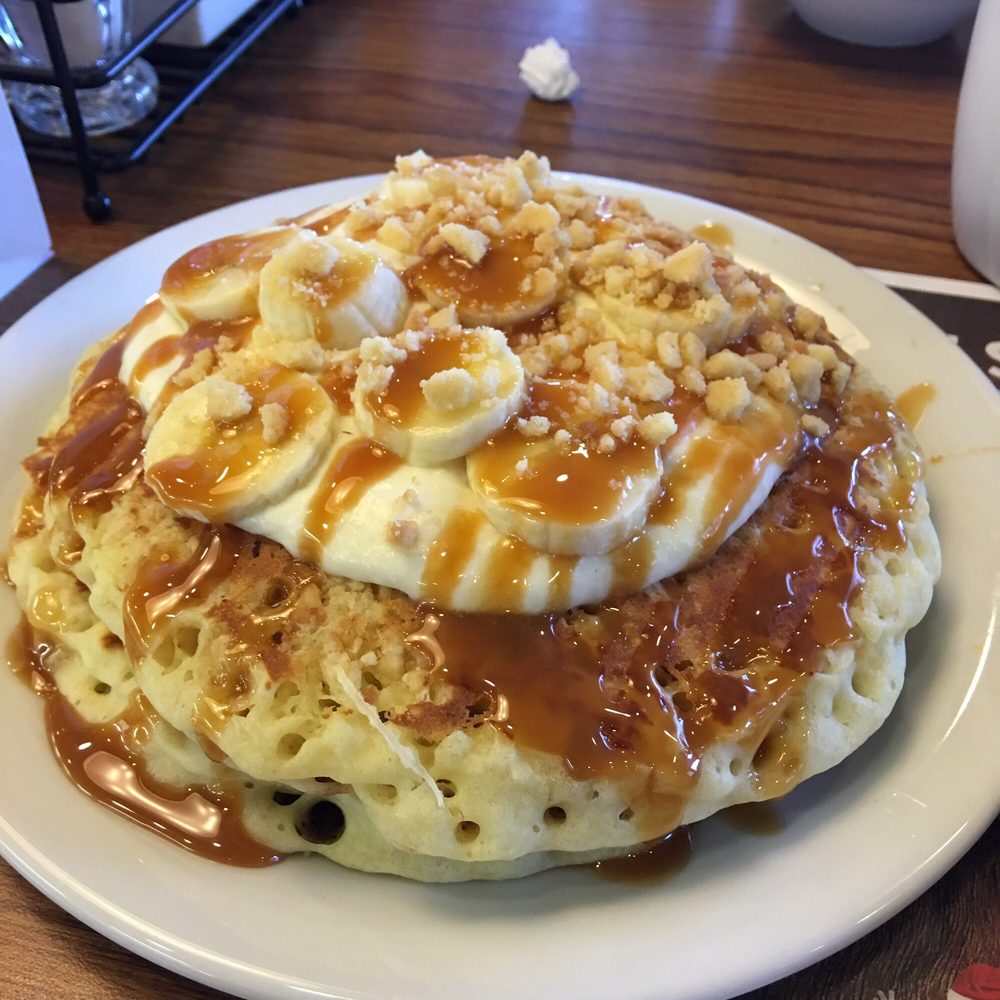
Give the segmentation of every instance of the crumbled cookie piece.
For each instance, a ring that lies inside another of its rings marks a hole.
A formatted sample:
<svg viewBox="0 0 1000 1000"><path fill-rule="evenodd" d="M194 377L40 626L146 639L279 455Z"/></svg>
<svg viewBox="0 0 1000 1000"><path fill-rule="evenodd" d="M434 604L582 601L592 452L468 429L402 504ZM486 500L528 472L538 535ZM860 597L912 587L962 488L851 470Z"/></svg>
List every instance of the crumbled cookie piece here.
<svg viewBox="0 0 1000 1000"><path fill-rule="evenodd" d="M666 331L659 334L656 339L656 348L659 361L665 368L678 369L682 367L684 363L680 349L679 336L676 331Z"/></svg>
<svg viewBox="0 0 1000 1000"><path fill-rule="evenodd" d="M261 406L260 411L263 439L266 444L274 446L283 439L287 432L289 424L289 417L287 409L279 403L271 402Z"/></svg>
<svg viewBox="0 0 1000 1000"><path fill-rule="evenodd" d="M395 345L385 337L371 337L363 341L359 349L360 363L357 370L356 383L357 391L363 395L381 395L388 387L394 372L394 365L406 359L407 351Z"/></svg>
<svg viewBox="0 0 1000 1000"><path fill-rule="evenodd" d="M676 382L681 388L698 396L705 396L707 385L705 377L697 367L688 364L684 366L676 376Z"/></svg>
<svg viewBox="0 0 1000 1000"><path fill-rule="evenodd" d="M840 361L836 351L833 347L825 344L809 344L806 350L806 353L817 360L822 364L824 373L834 370Z"/></svg>
<svg viewBox="0 0 1000 1000"><path fill-rule="evenodd" d="M772 355L779 360L785 358L788 353L788 345L785 338L776 330L765 330L758 338L758 342L763 351Z"/></svg>
<svg viewBox="0 0 1000 1000"><path fill-rule="evenodd" d="M625 380L625 375L619 363L618 356L618 345L613 341L605 341L588 347L584 350L584 366L596 383L610 393L618 392L623 387Z"/></svg>
<svg viewBox="0 0 1000 1000"><path fill-rule="evenodd" d="M399 218L395 216L389 216L376 233L376 239L385 245L401 253L410 253L413 249L413 238L410 232Z"/></svg>
<svg viewBox="0 0 1000 1000"><path fill-rule="evenodd" d="M196 353L188 364L173 375L171 381L178 389L187 388L196 384L208 376L212 371L215 365L215 356L211 348L205 348Z"/></svg>
<svg viewBox="0 0 1000 1000"><path fill-rule="evenodd" d="M397 519L389 523L386 534L386 539L390 544L402 548L412 548L419 542L419 527L416 521Z"/></svg>
<svg viewBox="0 0 1000 1000"><path fill-rule="evenodd" d="M460 257L473 264L478 264L486 254L490 245L489 237L478 230L456 223L447 223L440 228L439 233L445 243L453 249Z"/></svg>
<svg viewBox="0 0 1000 1000"><path fill-rule="evenodd" d="M680 350L683 362L687 366L698 368L705 362L707 353L705 343L695 334L687 331L680 339Z"/></svg>
<svg viewBox="0 0 1000 1000"><path fill-rule="evenodd" d="M792 326L796 333L805 339L809 339L825 326L824 319L807 307L800 305L795 305L792 320Z"/></svg>
<svg viewBox="0 0 1000 1000"><path fill-rule="evenodd" d="M662 411L658 413L648 415L639 421L637 427L639 435L650 445L659 446L663 444L678 431L675 419L669 411Z"/></svg>
<svg viewBox="0 0 1000 1000"><path fill-rule="evenodd" d="M710 416L719 421L727 422L739 420L751 403L752 394L746 382L741 378L723 378L708 383L705 399L706 410Z"/></svg>
<svg viewBox="0 0 1000 1000"><path fill-rule="evenodd" d="M675 386L673 381L653 360L637 365L626 366L623 370L624 376L624 386L631 399L648 402L661 402L670 398L673 394Z"/></svg>
<svg viewBox="0 0 1000 1000"><path fill-rule="evenodd" d="M763 375L761 369L750 360L728 349L723 349L705 360L701 370L707 379L712 380L727 378L743 378L751 389L755 389L761 382Z"/></svg>
<svg viewBox="0 0 1000 1000"><path fill-rule="evenodd" d="M443 331L457 326L458 322L456 306L452 303L438 310L430 315L427 319L428 324L433 330Z"/></svg>
<svg viewBox="0 0 1000 1000"><path fill-rule="evenodd" d="M364 339L359 347L359 356L362 363L391 366L406 360L407 349L417 349L418 344L406 349L395 344L387 337L378 336ZM416 331L404 331L404 337L407 332L419 337Z"/></svg>
<svg viewBox="0 0 1000 1000"><path fill-rule="evenodd" d="M204 388L209 390L205 395L205 399L208 418L218 424L235 421L251 412L253 405L252 397L244 386L223 377L204 382Z"/></svg>
<svg viewBox="0 0 1000 1000"><path fill-rule="evenodd" d="M763 385L771 396L780 403L790 403L796 399L796 392L787 364L783 362L779 365L770 369L764 374Z"/></svg>
<svg viewBox="0 0 1000 1000"><path fill-rule="evenodd" d="M552 204L541 204L535 201L528 201L512 219L510 225L513 230L531 235L538 235L554 231L561 221L558 210Z"/></svg>
<svg viewBox="0 0 1000 1000"><path fill-rule="evenodd" d="M842 394L852 374L852 369L851 365L845 362L839 362L835 368L830 372L830 381L832 386L836 393Z"/></svg>
<svg viewBox="0 0 1000 1000"><path fill-rule="evenodd" d="M663 262L662 273L666 279L675 283L702 286L713 280L711 266L712 252L707 245L699 241L694 241L674 253Z"/></svg>
<svg viewBox="0 0 1000 1000"><path fill-rule="evenodd" d="M425 400L434 409L441 412L448 412L465 409L479 396L476 383L471 374L463 368L452 368L436 372L420 383Z"/></svg>
<svg viewBox="0 0 1000 1000"><path fill-rule="evenodd" d="M805 402L811 404L818 402L821 391L821 381L823 374L823 366L819 360L807 354L791 353L787 359L787 366L799 397Z"/></svg>
<svg viewBox="0 0 1000 1000"><path fill-rule="evenodd" d="M806 413L801 416L800 423L801 427L808 433L818 437L826 436L830 431L830 427L824 420L813 414Z"/></svg>
<svg viewBox="0 0 1000 1000"><path fill-rule="evenodd" d="M517 427L521 434L527 437L534 438L542 437L550 431L550 419L542 415L533 415L528 418L518 418L517 423Z"/></svg>
<svg viewBox="0 0 1000 1000"><path fill-rule="evenodd" d="M773 354L765 352L752 352L744 356L762 372L767 372L778 363L777 357Z"/></svg>

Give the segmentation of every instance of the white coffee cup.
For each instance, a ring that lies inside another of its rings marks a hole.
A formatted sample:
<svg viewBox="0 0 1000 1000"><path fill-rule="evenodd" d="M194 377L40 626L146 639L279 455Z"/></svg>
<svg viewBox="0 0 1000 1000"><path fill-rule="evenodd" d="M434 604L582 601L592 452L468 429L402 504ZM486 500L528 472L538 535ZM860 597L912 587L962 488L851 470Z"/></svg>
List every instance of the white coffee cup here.
<svg viewBox="0 0 1000 1000"><path fill-rule="evenodd" d="M994 284L1000 286L1000 60L997 55L1000 50L1000 0L983 0L978 13L971 42L961 91L956 125L952 177L952 201L955 236L960 250L967 260Z"/></svg>
<svg viewBox="0 0 1000 1000"><path fill-rule="evenodd" d="M819 32L844 41L862 45L884 47L900 47L924 44L944 35L975 9L977 0L790 0L791 5L805 22ZM983 0L987 6L996 0Z"/></svg>

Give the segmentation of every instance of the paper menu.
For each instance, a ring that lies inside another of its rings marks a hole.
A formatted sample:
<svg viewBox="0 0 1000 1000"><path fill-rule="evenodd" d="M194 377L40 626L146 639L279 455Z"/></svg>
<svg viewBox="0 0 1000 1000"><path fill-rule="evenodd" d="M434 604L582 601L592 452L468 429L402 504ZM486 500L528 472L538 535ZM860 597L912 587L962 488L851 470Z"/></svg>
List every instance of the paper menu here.
<svg viewBox="0 0 1000 1000"><path fill-rule="evenodd" d="M5 97L0 93L0 224L0 299L9 292L52 255L50 236L37 192L22 144Z"/></svg>

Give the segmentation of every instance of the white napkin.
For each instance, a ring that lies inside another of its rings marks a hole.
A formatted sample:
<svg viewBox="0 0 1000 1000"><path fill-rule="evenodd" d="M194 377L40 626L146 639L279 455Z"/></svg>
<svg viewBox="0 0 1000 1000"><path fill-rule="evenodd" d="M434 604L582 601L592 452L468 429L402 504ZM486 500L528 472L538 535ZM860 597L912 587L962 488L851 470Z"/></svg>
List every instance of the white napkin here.
<svg viewBox="0 0 1000 1000"><path fill-rule="evenodd" d="M569 53L554 38L550 37L542 43L526 49L519 64L520 78L538 98L549 101L565 100L576 90L580 82L580 78L572 68Z"/></svg>
<svg viewBox="0 0 1000 1000"><path fill-rule="evenodd" d="M5 97L0 92L0 200L2 216L2 235L0 239L0 299L4 296L51 256L52 250L50 236L38 195L21 142Z"/></svg>

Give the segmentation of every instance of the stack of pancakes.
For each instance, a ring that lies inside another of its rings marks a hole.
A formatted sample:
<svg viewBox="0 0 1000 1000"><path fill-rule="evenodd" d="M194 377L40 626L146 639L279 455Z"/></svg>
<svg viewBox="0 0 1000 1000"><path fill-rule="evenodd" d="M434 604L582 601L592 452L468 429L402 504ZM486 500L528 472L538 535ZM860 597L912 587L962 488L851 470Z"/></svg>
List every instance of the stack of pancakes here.
<svg viewBox="0 0 1000 1000"><path fill-rule="evenodd" d="M48 720L65 766L83 788L200 853L246 865L311 850L351 867L434 881L507 877L624 854L732 804L773 798L846 757L884 722L904 681L904 634L925 614L941 564L914 438L878 384L835 344L822 319L794 304L770 279L736 265L727 251L649 217L641 205L555 184L541 158L436 160L406 156L370 196L197 248L168 269L160 291L129 325L87 352L27 468L30 480L10 545L9 572L26 613L36 687L49 693Z"/></svg>

